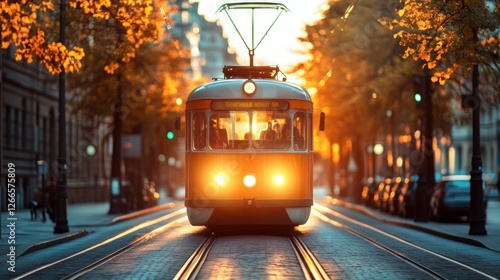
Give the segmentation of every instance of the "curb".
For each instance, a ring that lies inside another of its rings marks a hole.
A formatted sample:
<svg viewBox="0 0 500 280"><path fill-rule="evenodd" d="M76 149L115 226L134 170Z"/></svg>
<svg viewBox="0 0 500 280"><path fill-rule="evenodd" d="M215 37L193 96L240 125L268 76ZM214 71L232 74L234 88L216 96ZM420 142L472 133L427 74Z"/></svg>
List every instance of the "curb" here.
<svg viewBox="0 0 500 280"><path fill-rule="evenodd" d="M85 236L95 231L93 230L81 230L81 231L50 240L39 243L34 244L30 246L23 252L18 256L21 256L26 255L33 252L64 243L75 239L81 237Z"/></svg>

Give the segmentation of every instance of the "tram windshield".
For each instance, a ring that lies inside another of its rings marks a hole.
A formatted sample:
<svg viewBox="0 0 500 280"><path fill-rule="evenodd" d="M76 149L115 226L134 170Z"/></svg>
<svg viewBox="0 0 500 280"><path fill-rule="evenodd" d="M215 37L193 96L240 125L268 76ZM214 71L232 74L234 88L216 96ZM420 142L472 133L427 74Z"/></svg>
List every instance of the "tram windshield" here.
<svg viewBox="0 0 500 280"><path fill-rule="evenodd" d="M245 150L251 148L257 150L287 150L292 147L296 150L306 150L307 122L306 113L298 111L291 115L289 111L263 111L219 111L211 114L207 122L205 118L205 113L201 112L194 113L191 123L192 135L192 146L194 150L205 150L207 147L213 150L225 149L240 150Z"/></svg>

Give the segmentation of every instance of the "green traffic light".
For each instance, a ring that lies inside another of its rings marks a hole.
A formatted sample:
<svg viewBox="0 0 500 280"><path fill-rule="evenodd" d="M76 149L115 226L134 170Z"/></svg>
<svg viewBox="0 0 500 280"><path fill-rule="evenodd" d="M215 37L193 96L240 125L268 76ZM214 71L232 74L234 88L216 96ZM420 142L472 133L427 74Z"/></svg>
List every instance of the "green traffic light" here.
<svg viewBox="0 0 500 280"><path fill-rule="evenodd" d="M416 102L421 102L422 101L422 97L421 94L417 93L415 93L414 98Z"/></svg>
<svg viewBox="0 0 500 280"><path fill-rule="evenodd" d="M167 139L172 140L174 137L174 133L172 131L168 131L166 135Z"/></svg>

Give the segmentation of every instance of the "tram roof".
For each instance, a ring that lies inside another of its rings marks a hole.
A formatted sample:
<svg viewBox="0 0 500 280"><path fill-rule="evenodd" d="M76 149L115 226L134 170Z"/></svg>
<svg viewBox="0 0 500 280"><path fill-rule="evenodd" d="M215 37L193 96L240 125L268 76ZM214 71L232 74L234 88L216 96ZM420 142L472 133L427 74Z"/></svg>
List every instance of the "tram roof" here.
<svg viewBox="0 0 500 280"><path fill-rule="evenodd" d="M237 78L230 79L224 79L212 81L199 86L193 90L188 97L187 102L195 100L210 99L269 99L287 99L302 100L312 102L311 98L307 90L300 86L292 83L280 81L272 79L252 79L256 86L256 92L252 95L245 94L242 89L243 85L249 79Z"/></svg>

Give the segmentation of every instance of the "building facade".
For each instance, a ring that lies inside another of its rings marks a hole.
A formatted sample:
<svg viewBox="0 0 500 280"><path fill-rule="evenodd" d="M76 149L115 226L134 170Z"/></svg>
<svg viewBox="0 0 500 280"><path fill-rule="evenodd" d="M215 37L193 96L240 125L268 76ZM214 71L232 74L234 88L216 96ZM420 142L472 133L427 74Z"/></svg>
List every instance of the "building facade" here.
<svg viewBox="0 0 500 280"><path fill-rule="evenodd" d="M480 114L480 137L482 168L485 181L490 184L497 180L498 173L500 166L499 162L500 158L499 148L500 134L500 112L496 106L489 105L483 102ZM442 141L440 146L444 154L448 153L448 159L440 162L441 166L444 166L446 173L451 174L469 174L471 169L472 149L472 123L464 125L453 125L451 132L451 141Z"/></svg>
<svg viewBox="0 0 500 280"><path fill-rule="evenodd" d="M198 13L199 2L192 3L188 0L178 0L174 2L179 8L179 12L171 16L175 22L171 30L174 37L180 41L191 50L191 73L195 79L201 76L208 78L223 78L222 68L226 65L237 65L236 56L234 51L230 49L227 38L224 37L222 28L218 22L210 22Z"/></svg>
<svg viewBox="0 0 500 280"><path fill-rule="evenodd" d="M15 166L14 173L15 178L16 208L21 209L30 207L34 190L38 188L42 188L50 177L57 178L58 159L59 155L58 134L59 98L58 77L48 73L42 65L35 63L29 64L23 61L14 61L14 48L9 48L1 52L1 74L0 85L1 139L0 143L2 172L1 173L1 210L6 210L8 166ZM103 199L104 190L96 189L90 195L86 189L88 185L96 186L98 171L97 167L98 157L91 153L91 147L95 147L93 143L94 133L86 133L82 119L78 114L72 114L70 108L66 108L66 151L68 190L69 201L92 201L96 199Z"/></svg>

